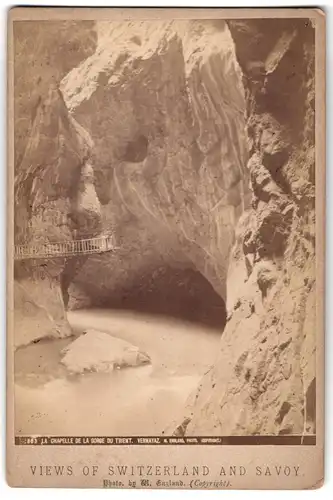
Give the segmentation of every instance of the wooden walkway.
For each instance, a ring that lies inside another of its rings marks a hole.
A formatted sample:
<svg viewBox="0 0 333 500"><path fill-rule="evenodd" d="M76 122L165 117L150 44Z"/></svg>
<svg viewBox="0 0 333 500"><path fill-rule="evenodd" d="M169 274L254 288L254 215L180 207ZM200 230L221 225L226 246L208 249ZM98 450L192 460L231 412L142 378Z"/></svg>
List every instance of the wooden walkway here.
<svg viewBox="0 0 333 500"><path fill-rule="evenodd" d="M59 257L66 257L107 252L116 250L111 236L103 236L101 237L55 243L51 243L39 245L15 245L14 258L15 260L38 259L49 259Z"/></svg>

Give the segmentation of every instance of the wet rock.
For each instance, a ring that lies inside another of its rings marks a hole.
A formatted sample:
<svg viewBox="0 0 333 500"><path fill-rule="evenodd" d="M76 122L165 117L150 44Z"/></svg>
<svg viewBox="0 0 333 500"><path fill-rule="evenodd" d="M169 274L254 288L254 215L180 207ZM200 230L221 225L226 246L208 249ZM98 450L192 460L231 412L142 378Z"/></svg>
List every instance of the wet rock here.
<svg viewBox="0 0 333 500"><path fill-rule="evenodd" d="M72 373L82 374L84 372L110 372L116 369L128 367L132 367L150 363L150 357L145 353L140 351L139 348L125 341L100 331L93 330L89 330L71 343L62 351L63 357L61 361L67 368Z"/></svg>

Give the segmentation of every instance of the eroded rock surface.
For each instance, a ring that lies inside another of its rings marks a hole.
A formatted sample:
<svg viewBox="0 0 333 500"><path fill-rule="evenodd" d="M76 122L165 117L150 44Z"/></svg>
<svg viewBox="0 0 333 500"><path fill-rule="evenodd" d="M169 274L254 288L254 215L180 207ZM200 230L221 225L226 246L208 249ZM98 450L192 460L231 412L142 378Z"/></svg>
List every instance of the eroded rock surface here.
<svg viewBox="0 0 333 500"><path fill-rule="evenodd" d="M217 362L203 379L198 391L192 396L186 416L186 434L199 435L203 433L222 435L245 434L305 434L315 432L315 331L316 303L315 264L314 159L314 30L309 20L295 20L229 21L229 27L235 44L237 57L243 73L247 113L247 132L251 156L248 164L252 190L252 207L240 219L236 233L236 242L231 253L227 284L228 306L228 322L222 336L220 352Z"/></svg>
<svg viewBox="0 0 333 500"><path fill-rule="evenodd" d="M66 76L61 87L68 107L75 118L90 133L94 143L94 165L97 194L103 206L103 219L106 226L114 231L121 250L110 259L106 257L87 262L76 278L76 283L89 295L92 274L102 280L105 272L111 276L107 285L111 295L119 286L119 270L127 267L133 258L140 259L136 267L143 270L152 264L151 254L162 254L162 258L170 265L187 261L186 266L199 270L225 300L225 282L229 252L234 240L234 226L247 201L246 146L244 131L244 99L240 73L235 57L232 39L224 22L216 26L212 22L186 21L160 23L144 21L139 23L97 23L98 43L96 52ZM92 296L91 303L98 306L98 292Z"/></svg>
<svg viewBox="0 0 333 500"><path fill-rule="evenodd" d="M84 372L107 372L126 367L132 367L150 363L150 359L148 355L142 352L135 346L125 341L110 335L106 333L95 330L89 330L66 347L62 352L64 356L61 361L67 368L72 373L82 374Z"/></svg>

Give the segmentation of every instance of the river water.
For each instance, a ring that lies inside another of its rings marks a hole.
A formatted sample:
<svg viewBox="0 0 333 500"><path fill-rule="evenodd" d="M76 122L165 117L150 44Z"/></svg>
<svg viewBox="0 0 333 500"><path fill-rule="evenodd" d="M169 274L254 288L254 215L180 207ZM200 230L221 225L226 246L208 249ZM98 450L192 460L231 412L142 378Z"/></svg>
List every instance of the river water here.
<svg viewBox="0 0 333 500"><path fill-rule="evenodd" d="M74 339L42 340L37 343L18 349L15 354L15 425L17 434L72 435L160 435L171 423L182 418L187 398L197 386L202 376L213 363L219 346L221 332L204 327L172 319L122 311L100 310L81 310L68 312L68 318L76 335L89 328L107 332L131 343L150 356L152 364L118 370L108 373L85 373L81 375L71 375L61 363L61 350Z"/></svg>

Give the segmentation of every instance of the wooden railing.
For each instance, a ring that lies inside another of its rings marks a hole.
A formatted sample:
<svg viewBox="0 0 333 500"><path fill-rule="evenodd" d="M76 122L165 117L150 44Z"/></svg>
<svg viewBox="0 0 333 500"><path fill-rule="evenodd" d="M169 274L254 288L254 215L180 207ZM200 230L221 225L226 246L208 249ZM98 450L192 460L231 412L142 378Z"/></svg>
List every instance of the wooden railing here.
<svg viewBox="0 0 333 500"><path fill-rule="evenodd" d="M38 244L33 245L29 244L25 245L15 245L14 256L15 260L36 259L46 259L58 257L74 256L76 255L100 253L114 251L116 248L113 243L113 239L108 236L103 236L101 237L61 242L36 245Z"/></svg>

